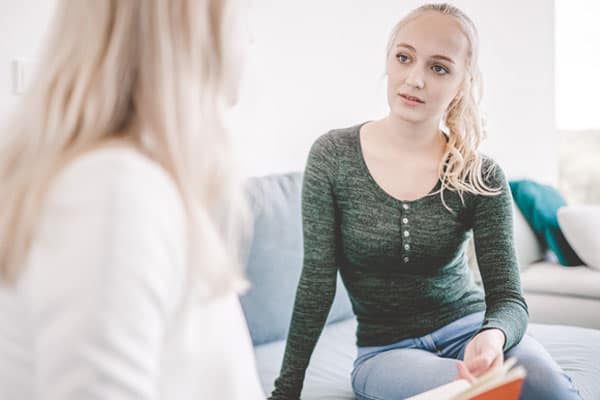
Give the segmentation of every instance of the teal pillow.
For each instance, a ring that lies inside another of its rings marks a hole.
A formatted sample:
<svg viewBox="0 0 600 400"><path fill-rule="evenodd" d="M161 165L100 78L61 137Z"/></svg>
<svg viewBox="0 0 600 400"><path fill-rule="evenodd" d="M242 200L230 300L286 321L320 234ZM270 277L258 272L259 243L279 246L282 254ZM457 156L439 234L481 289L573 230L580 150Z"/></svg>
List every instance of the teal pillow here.
<svg viewBox="0 0 600 400"><path fill-rule="evenodd" d="M579 258L570 246L560 229L557 217L557 212L559 208L566 205L565 200L558 190L548 185L544 185L531 180L514 180L509 182L510 187L515 203L540 241L548 247L556 256L560 264L566 266L582 265L583 261Z"/></svg>

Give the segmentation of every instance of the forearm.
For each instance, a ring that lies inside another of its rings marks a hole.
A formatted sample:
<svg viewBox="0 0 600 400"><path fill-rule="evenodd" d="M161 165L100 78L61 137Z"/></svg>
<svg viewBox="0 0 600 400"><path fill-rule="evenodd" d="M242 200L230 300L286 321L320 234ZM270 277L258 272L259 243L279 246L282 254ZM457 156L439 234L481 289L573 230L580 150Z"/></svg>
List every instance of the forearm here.
<svg viewBox="0 0 600 400"><path fill-rule="evenodd" d="M331 278L317 282L303 273L298 289L283 361L279 378L275 381L275 389L272 395L271 399L296 399L300 397L306 371L312 353L323 328L335 294L335 274L331 283Z"/></svg>
<svg viewBox="0 0 600 400"><path fill-rule="evenodd" d="M493 328L501 330L505 335L504 351L510 349L520 341L526 330L528 317L527 305L521 291L520 272L514 244L512 199L506 178L502 170L498 167L488 183L493 187L500 189L500 194L488 196L481 195L477 196L474 212L473 230L478 263L486 295L486 314L481 330Z"/></svg>

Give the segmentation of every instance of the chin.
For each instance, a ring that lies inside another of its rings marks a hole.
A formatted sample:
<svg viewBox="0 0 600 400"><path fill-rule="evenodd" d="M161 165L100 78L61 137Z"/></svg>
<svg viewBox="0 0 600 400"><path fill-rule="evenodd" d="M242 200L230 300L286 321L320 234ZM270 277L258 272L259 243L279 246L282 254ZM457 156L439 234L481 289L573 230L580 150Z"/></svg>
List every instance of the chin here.
<svg viewBox="0 0 600 400"><path fill-rule="evenodd" d="M421 114L423 113L415 112L413 110L399 109L392 109L389 115L396 119L401 120L405 122L416 124L425 122L430 119Z"/></svg>

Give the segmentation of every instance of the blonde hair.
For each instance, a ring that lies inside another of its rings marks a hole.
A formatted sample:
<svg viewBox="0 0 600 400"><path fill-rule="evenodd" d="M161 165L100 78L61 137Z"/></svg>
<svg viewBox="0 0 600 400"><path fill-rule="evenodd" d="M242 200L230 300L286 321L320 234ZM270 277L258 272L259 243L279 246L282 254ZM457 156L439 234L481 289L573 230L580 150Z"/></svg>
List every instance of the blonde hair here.
<svg viewBox="0 0 600 400"><path fill-rule="evenodd" d="M461 95L454 98L448 106L443 121L448 131L448 140L443 158L438 170L442 184L439 191L444 205L448 208L444 200L444 190L456 191L463 202L463 192L486 195L500 195L500 188L491 188L485 182L495 170L495 163L484 171L483 159L477 150L487 135L484 126L484 122L479 108L482 92L482 84L478 61L479 38L477 30L473 22L466 14L456 7L446 3L427 4L413 10L395 25L388 41L387 54L389 56L399 31L412 20L427 12L435 12L452 17L458 22L469 43L466 77L462 85Z"/></svg>
<svg viewBox="0 0 600 400"><path fill-rule="evenodd" d="M40 63L43 67L13 117L13 122L2 134L8 137L0 150L0 279L14 284L23 270L49 182L68 160L108 141L128 142L162 166L174 180L186 208L191 252L189 259L193 275L214 295L245 286L237 246L247 226L247 206L242 200L241 186L232 168L228 139L220 117L232 77L228 76L227 63L232 51L229 23L236 9L231 0L62 0L58 5L44 56Z"/></svg>

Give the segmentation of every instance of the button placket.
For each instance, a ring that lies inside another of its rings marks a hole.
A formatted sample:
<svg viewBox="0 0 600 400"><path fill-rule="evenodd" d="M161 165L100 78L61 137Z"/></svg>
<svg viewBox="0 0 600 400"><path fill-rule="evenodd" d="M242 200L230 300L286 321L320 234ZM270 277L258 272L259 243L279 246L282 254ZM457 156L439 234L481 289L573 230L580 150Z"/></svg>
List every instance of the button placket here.
<svg viewBox="0 0 600 400"><path fill-rule="evenodd" d="M402 233L404 254L402 259L404 263L408 263L410 260L409 254L410 246L410 236L409 223L409 219L407 215L407 210L411 207L407 204L403 202L402 207L404 211L401 220L401 229Z"/></svg>

